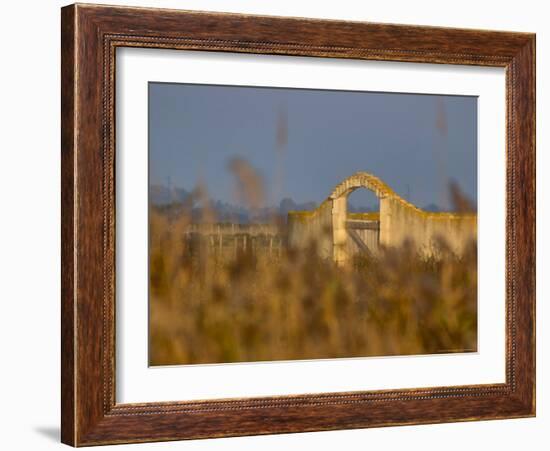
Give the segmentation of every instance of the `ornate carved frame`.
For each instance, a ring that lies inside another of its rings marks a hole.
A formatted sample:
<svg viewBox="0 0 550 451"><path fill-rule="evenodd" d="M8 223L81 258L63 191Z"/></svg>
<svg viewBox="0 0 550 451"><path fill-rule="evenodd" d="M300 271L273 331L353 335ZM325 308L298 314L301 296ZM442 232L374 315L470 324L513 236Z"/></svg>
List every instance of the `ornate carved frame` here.
<svg viewBox="0 0 550 451"><path fill-rule="evenodd" d="M338 429L534 416L535 412L535 34L442 28L194 12L75 4L62 9L62 442L75 446ZM502 384L409 389L206 401L186 401L140 404L118 404L115 399L114 307L115 265L115 182L114 101L116 48L124 46L379 60L505 67L506 71L507 144L506 153L506 382Z"/></svg>

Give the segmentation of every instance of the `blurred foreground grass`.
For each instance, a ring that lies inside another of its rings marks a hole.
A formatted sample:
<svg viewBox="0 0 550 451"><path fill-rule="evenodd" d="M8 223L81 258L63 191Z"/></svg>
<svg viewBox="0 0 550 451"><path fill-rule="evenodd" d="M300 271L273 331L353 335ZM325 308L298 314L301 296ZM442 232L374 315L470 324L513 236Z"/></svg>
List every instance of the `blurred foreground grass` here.
<svg viewBox="0 0 550 451"><path fill-rule="evenodd" d="M384 250L375 257L359 256L348 268L336 267L333 262L318 257L312 248L308 251L284 250L278 255L248 250L231 256L192 249L183 237L190 221L184 216L172 217L154 210L150 214L150 365L161 365L398 355L475 351L477 340L477 254L475 242L461 257L453 255L441 241L439 257L421 258L411 246Z"/></svg>

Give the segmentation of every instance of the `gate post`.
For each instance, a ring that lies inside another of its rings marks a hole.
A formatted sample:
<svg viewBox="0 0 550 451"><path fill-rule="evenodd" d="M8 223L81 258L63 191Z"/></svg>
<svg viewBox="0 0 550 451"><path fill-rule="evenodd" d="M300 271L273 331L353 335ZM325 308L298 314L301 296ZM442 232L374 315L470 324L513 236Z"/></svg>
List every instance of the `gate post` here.
<svg viewBox="0 0 550 451"><path fill-rule="evenodd" d="M344 263L348 260L346 223L347 215L347 196L345 195L332 199L332 222L333 244L333 260L339 265Z"/></svg>

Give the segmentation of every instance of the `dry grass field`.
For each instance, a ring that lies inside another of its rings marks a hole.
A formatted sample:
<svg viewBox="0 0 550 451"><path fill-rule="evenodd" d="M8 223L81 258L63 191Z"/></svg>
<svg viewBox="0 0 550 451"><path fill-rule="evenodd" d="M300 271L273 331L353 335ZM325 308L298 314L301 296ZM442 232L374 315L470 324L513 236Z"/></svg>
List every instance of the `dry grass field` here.
<svg viewBox="0 0 550 451"><path fill-rule="evenodd" d="M237 252L213 252L201 243L193 244L183 238L191 220L186 214L170 215L152 208L150 219L150 365L162 365L401 355L475 351L477 340L477 252L475 243L460 257L452 254L441 241L438 256L421 258L411 245L396 249L383 249L375 256L360 256L344 268L316 255L313 245L309 251L286 249L276 253L266 251L261 247L241 249Z"/></svg>

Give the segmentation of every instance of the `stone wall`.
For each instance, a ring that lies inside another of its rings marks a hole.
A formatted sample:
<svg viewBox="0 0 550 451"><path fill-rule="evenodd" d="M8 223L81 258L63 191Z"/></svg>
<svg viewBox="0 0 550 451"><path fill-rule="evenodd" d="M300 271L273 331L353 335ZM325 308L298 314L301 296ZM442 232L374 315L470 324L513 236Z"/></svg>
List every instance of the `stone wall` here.
<svg viewBox="0 0 550 451"><path fill-rule="evenodd" d="M318 208L312 211L290 211L288 214L288 243L290 247L299 248L306 248L310 246L314 247L319 255L328 258L332 258L333 254L333 237L332 214L332 201L327 200L321 204Z"/></svg>
<svg viewBox="0 0 550 451"><path fill-rule="evenodd" d="M380 246L401 246L407 240L414 244L422 254L433 255L438 239L443 238L455 253L460 254L467 243L477 238L477 215L473 213L463 214L448 212L427 212L406 201L398 195L388 186L378 178L365 172L360 172L348 178L336 186L332 194L316 209L312 211L288 212L288 238L290 247L303 248L313 245L321 256L332 259L339 264L350 258L349 235L347 229L347 222L350 218L347 212L347 196L356 189L363 188L371 190L380 199L379 229Z"/></svg>
<svg viewBox="0 0 550 451"><path fill-rule="evenodd" d="M425 254L433 254L439 239L443 239L455 253L460 254L470 241L477 239L477 214L463 214L448 212L426 212L399 198L388 197L380 201L380 245L385 246L401 246L407 239L416 245L419 251Z"/></svg>

